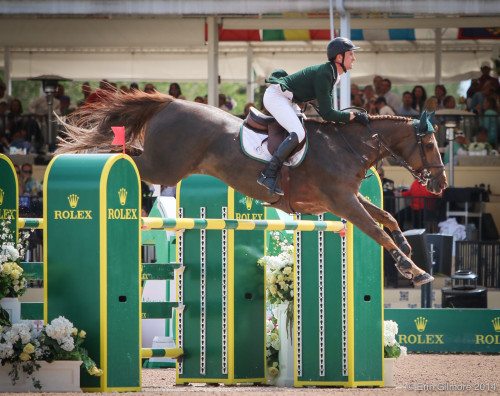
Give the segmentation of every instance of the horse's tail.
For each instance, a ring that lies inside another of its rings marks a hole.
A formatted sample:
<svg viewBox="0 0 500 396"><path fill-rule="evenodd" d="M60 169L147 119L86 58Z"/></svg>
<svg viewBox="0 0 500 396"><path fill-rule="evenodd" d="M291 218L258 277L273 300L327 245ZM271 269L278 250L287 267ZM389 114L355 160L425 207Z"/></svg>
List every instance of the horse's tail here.
<svg viewBox="0 0 500 396"><path fill-rule="evenodd" d="M87 151L102 152L120 151L122 147L111 145L113 138L112 126L125 126L126 135L125 139L127 150L142 150L144 129L148 121L160 110L174 100L171 96L158 93L147 94L138 90L128 93L106 91L98 97L98 101L84 105L75 111L65 120L59 119L65 130L65 134L59 138L57 153L74 153Z"/></svg>

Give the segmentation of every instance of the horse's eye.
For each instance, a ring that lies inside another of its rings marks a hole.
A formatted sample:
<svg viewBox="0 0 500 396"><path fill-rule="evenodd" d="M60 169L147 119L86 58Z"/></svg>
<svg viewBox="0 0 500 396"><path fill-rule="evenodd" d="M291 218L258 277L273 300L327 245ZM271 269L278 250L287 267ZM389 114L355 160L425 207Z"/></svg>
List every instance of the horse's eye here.
<svg viewBox="0 0 500 396"><path fill-rule="evenodd" d="M425 144L425 146L427 150L431 150L434 149L434 144L432 143L429 143Z"/></svg>

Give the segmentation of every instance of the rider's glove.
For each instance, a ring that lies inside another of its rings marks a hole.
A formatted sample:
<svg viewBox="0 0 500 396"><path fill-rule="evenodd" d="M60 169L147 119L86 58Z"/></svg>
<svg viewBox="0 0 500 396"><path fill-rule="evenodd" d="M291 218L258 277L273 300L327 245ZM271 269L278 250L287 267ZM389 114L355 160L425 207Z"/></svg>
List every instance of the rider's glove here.
<svg viewBox="0 0 500 396"><path fill-rule="evenodd" d="M365 126L367 126L369 122L369 117L367 114L367 113L362 112L358 112L354 114L354 116L353 121L357 122Z"/></svg>

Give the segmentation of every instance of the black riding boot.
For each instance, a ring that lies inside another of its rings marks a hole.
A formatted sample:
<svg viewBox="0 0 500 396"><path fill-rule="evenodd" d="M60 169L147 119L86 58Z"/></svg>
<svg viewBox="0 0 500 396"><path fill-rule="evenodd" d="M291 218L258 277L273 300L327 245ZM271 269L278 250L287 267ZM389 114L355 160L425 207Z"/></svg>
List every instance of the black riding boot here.
<svg viewBox="0 0 500 396"><path fill-rule="evenodd" d="M283 163L298 145L299 144L298 135L293 131L280 145L277 149L272 158L258 179L257 183L269 189L271 193L279 195L284 195L283 191L279 188L277 179Z"/></svg>

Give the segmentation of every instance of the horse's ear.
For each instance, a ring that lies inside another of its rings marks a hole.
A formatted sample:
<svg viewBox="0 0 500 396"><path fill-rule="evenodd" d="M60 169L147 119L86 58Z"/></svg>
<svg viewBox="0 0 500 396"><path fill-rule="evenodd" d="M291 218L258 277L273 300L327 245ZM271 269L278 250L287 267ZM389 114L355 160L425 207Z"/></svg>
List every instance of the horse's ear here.
<svg viewBox="0 0 500 396"><path fill-rule="evenodd" d="M424 110L421 115L419 123L419 127L418 129L420 133L426 133L427 131L427 121L428 119L427 112L428 111Z"/></svg>

